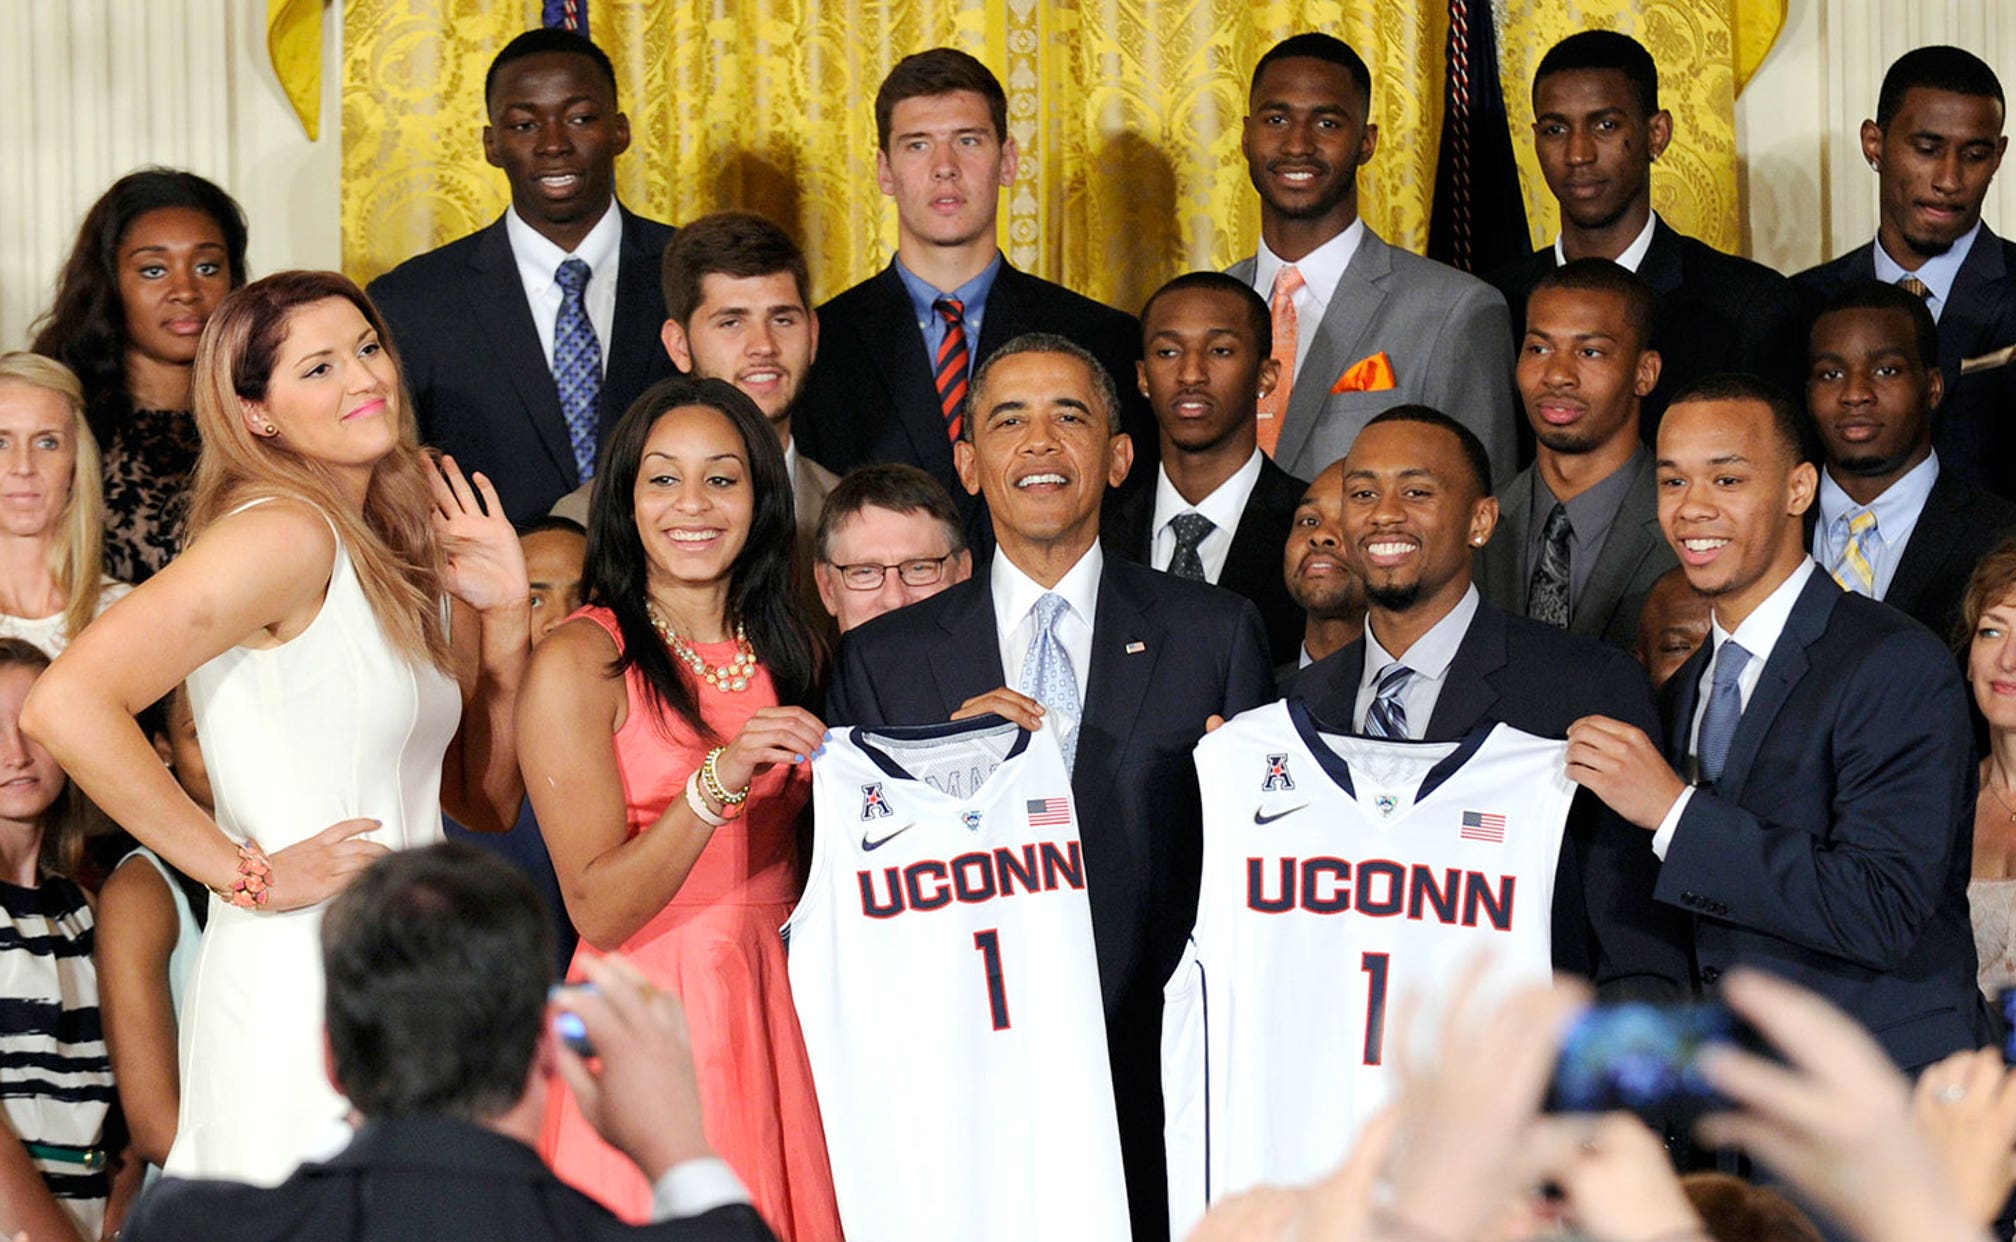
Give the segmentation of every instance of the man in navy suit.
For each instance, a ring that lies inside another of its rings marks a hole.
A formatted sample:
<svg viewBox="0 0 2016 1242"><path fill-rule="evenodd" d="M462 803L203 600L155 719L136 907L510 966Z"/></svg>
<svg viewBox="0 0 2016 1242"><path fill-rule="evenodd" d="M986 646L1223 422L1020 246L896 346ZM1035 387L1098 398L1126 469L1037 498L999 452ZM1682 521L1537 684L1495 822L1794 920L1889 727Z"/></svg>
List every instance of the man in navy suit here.
<svg viewBox="0 0 2016 1242"><path fill-rule="evenodd" d="M1364 587L1368 608L1362 637L1288 679L1283 692L1304 699L1327 728L1360 732L1382 681L1399 665L1409 670L1398 693L1405 735L1416 740L1455 741L1480 724L1501 722L1537 736L1562 737L1575 719L1594 711L1623 716L1656 733L1656 710L1643 669L1617 648L1506 612L1482 597L1472 580L1472 557L1490 540L1499 510L1489 491L1489 459L1472 430L1427 406L1400 406L1372 418L1343 459L1343 552ZM1653 903L1654 865L1636 833L1590 798L1576 798L1562 844L1552 912L1552 951L1556 968L1591 979L1605 995L1671 998L1688 988L1683 922Z"/></svg>
<svg viewBox="0 0 2016 1242"><path fill-rule="evenodd" d="M1569 773L1640 830L1660 862L1656 898L1691 915L1699 981L1708 989L1734 964L1767 968L1827 997L1867 1027L1901 1069L1914 1070L1989 1038L1967 900L1977 776L1964 689L1951 656L1935 637L1899 612L1839 588L1805 553L1803 520L1818 485L1814 467L1801 459L1802 414L1782 391L1749 376L1706 379L1675 395L1657 441L1660 520L1691 583L1714 600L1710 641L1666 684L1666 750L1644 730L1603 716L1578 721L1570 731Z"/></svg>
<svg viewBox="0 0 2016 1242"><path fill-rule="evenodd" d="M1139 364L1139 386L1155 413L1161 462L1141 487L1110 495L1100 537L1112 555L1238 592L1254 602L1267 628L1272 658L1277 665L1295 660L1306 622L1280 570L1280 556L1305 484L1276 465L1257 445L1257 402L1278 379L1268 306L1249 286L1223 273L1203 271L1177 276L1151 296L1142 311L1144 360Z"/></svg>
<svg viewBox="0 0 2016 1242"><path fill-rule="evenodd" d="M954 469L957 410L974 368L1008 340L1038 330L1062 335L1094 354L1124 395L1123 422L1146 466L1152 463L1155 441L1148 409L1128 387L1141 351L1135 318L1008 265L995 239L1000 191L1015 182L1021 153L1007 130L1007 98L996 76L973 56L953 48L934 48L901 59L877 91L877 183L897 208L898 248L888 268L819 307L822 340L798 409L796 431L805 454L839 474L873 462L914 464L935 476L958 501L970 534L985 540L985 523Z"/></svg>
<svg viewBox="0 0 2016 1242"><path fill-rule="evenodd" d="M1981 219L1981 206L2006 148L2004 93L1992 68L1970 53L1955 47L1931 46L1909 51L1890 67L1880 88L1876 117L1861 124L1862 153L1879 179L1879 227L1873 241L1795 277L1815 299L1826 299L1851 281L1873 279L1905 288L1924 300L1938 326L1944 396L1936 412L1933 443L1949 469L1966 481L2016 500L2016 369L2000 351L2016 343L2016 245L1998 237Z"/></svg>
<svg viewBox="0 0 2016 1242"><path fill-rule="evenodd" d="M633 215L614 200L614 162L631 143L628 119L619 109L613 67L603 51L577 33L541 28L519 35L497 55L486 79L485 157L507 175L513 200L502 218L485 229L409 260L371 283L368 292L390 324L424 439L491 478L514 523L537 517L591 476L600 438L645 387L674 373L657 336L665 315L659 280L660 255L674 233L671 227Z"/></svg>
<svg viewBox="0 0 2016 1242"><path fill-rule="evenodd" d="M1954 639L1963 592L1976 563L2016 525L2016 504L1969 484L1932 447L1932 421L1944 388L1938 364L1938 330L1922 300L1897 287L1872 280L1851 283L1832 299L1812 327L1806 401L1825 456L1809 525L1809 544L1815 560L1843 587L1882 601L1918 620L1944 641Z"/></svg>
<svg viewBox="0 0 2016 1242"><path fill-rule="evenodd" d="M1162 990L1194 921L1201 863L1201 808L1191 752L1211 716L1231 716L1272 698L1272 672L1261 622L1251 602L1229 592L1105 556L1097 540L1103 496L1129 471L1133 447L1120 427L1117 393L1096 358L1060 336L1033 333L1004 345L976 371L956 457L964 488L985 496L998 549L987 571L845 634L828 705L829 723L919 725L993 711L1026 727L1054 730L1070 764L1090 883L1089 896L1135 1238L1168 1238L1159 1066Z"/></svg>

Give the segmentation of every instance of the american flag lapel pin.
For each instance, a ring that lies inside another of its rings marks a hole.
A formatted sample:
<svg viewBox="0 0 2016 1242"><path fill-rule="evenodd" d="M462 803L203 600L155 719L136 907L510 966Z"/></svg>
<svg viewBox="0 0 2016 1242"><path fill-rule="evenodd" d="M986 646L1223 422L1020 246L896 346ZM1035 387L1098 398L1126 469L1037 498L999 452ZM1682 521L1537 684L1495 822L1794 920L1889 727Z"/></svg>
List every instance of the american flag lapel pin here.
<svg viewBox="0 0 2016 1242"><path fill-rule="evenodd" d="M1125 653L1131 655L1145 652L1145 643L1137 640L1128 642L1125 647Z"/></svg>

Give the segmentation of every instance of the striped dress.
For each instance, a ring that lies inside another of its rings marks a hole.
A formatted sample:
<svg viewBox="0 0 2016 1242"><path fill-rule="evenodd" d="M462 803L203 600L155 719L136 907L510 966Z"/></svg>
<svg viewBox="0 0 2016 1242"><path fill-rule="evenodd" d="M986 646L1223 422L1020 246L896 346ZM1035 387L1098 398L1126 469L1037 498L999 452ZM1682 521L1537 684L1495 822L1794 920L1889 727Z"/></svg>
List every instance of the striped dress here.
<svg viewBox="0 0 2016 1242"><path fill-rule="evenodd" d="M0 882L0 1104L54 1196L70 1211L87 1237L98 1237L108 1186L101 1148L103 1129L114 1095L111 1067L102 1034L93 957L93 917L82 890L69 880L51 877L32 889Z"/></svg>

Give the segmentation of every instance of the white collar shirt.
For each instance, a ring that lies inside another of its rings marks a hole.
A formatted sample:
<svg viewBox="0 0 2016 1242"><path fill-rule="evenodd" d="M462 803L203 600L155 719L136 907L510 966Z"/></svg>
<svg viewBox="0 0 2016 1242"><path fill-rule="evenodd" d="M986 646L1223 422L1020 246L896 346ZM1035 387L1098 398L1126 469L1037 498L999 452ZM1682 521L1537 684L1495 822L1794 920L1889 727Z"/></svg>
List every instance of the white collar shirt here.
<svg viewBox="0 0 2016 1242"><path fill-rule="evenodd" d="M1874 596L1881 601L1887 594L1906 546L1925 507L1941 468L1935 451L1927 459L1896 480L1867 507L1876 517L1873 539L1865 539L1861 548L1872 569ZM1851 499L1827 471L1822 470L1816 501L1817 512L1813 540L1813 558L1828 573L1842 556L1849 537L1849 522L1864 508Z"/></svg>
<svg viewBox="0 0 2016 1242"><path fill-rule="evenodd" d="M1337 287L1367 232L1362 216L1344 230L1293 263L1305 282L1293 297L1297 318L1296 373L1297 377ZM1271 304L1274 285L1280 270L1290 264L1273 253L1263 238L1258 243L1253 284L1260 296Z"/></svg>
<svg viewBox="0 0 2016 1242"><path fill-rule="evenodd" d="M1634 273L1638 271L1650 249L1659 219L1656 212L1649 212L1647 221L1640 233L1617 257L1615 262ZM1558 232L1553 246L1556 267L1564 266L1568 261Z"/></svg>
<svg viewBox="0 0 2016 1242"><path fill-rule="evenodd" d="M1103 551L1096 539L1075 565L1051 588L1045 588L1017 568L1006 553L997 549L990 571L990 586L1006 687L1020 691L1024 663L1036 633L1035 606L1045 594L1056 593L1070 606L1058 622L1058 635L1070 660L1082 706L1086 698L1098 593L1103 567ZM1079 724L1074 719L1058 732L1060 738Z"/></svg>
<svg viewBox="0 0 2016 1242"><path fill-rule="evenodd" d="M1158 468L1155 504L1152 521L1151 566L1167 572L1177 549L1177 535L1169 523L1183 513L1196 512L1212 522L1214 527L1200 542L1197 549L1207 582L1218 583L1227 560L1232 539L1261 472L1262 454L1258 447L1243 466L1196 505L1190 505L1177 490L1164 468Z"/></svg>
<svg viewBox="0 0 2016 1242"><path fill-rule="evenodd" d="M1422 740L1447 677L1449 667L1478 610L1481 596L1473 583L1456 605L1398 658L1388 653L1378 640L1372 619L1368 616L1364 631L1365 656L1353 717L1354 729L1363 732L1367 712L1376 698L1379 677L1395 659L1415 673L1401 690L1400 701L1406 716L1408 738Z"/></svg>
<svg viewBox="0 0 2016 1242"><path fill-rule="evenodd" d="M613 199L609 207L571 255L535 230L511 206L505 213L506 232L549 371L553 363L557 319L565 297L556 277L561 264L569 257L581 259L590 268L590 279L583 293L584 306L595 333L605 373L613 328L622 230L620 213Z"/></svg>

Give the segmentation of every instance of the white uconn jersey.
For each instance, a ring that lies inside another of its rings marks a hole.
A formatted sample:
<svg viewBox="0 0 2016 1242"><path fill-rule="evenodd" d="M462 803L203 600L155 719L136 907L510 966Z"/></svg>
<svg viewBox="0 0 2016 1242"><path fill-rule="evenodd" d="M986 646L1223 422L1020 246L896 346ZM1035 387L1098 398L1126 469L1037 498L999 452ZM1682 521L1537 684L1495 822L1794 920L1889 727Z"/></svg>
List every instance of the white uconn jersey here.
<svg viewBox="0 0 2016 1242"><path fill-rule="evenodd" d="M1082 850L1068 772L1049 730L1028 733L996 716L942 726L833 731L814 762L815 845L805 893L786 926L792 991L819 1098L840 1215L849 1242L961 1239L1126 1239L1129 1224Z"/></svg>
<svg viewBox="0 0 2016 1242"><path fill-rule="evenodd" d="M1302 1185L1332 1172L1390 1092L1388 1020L1400 995L1413 993L1431 1018L1438 992L1480 950L1495 954L1494 985L1550 975L1551 909L1558 858L1573 787L1564 777L1565 746L1497 724L1455 743L1396 742L1320 733L1299 699L1246 712L1201 740L1195 752L1204 808L1202 883L1192 943L1165 989L1163 1066L1173 1231L1182 1238L1209 1202L1262 1183Z"/></svg>

